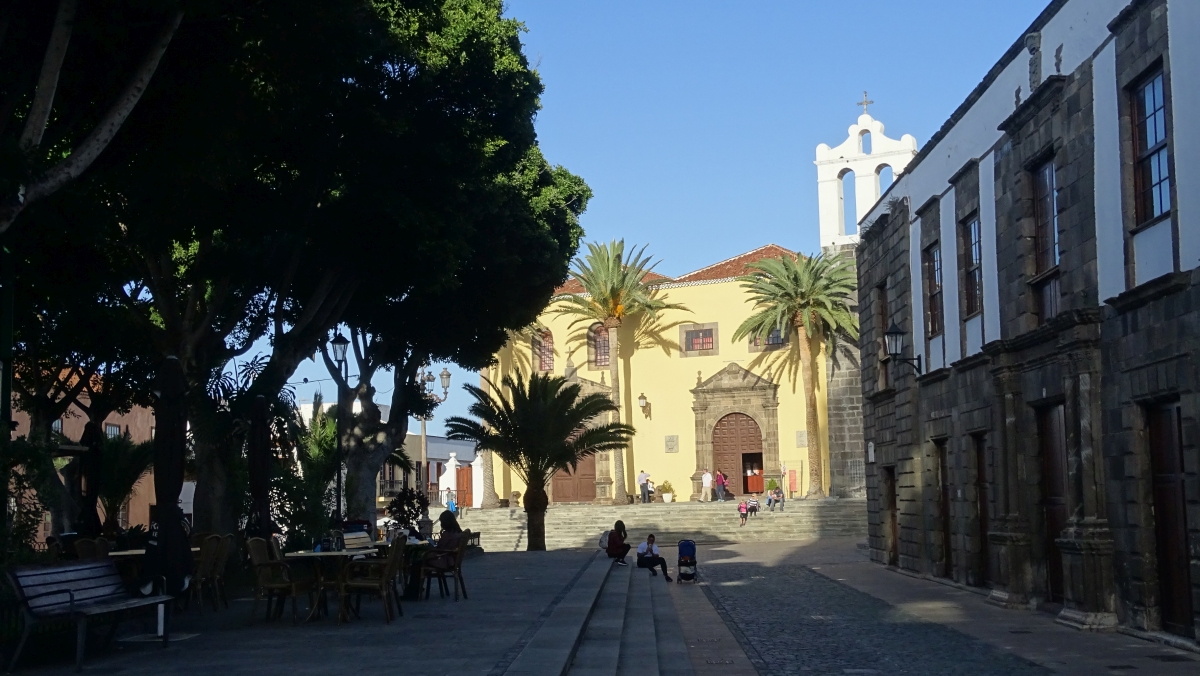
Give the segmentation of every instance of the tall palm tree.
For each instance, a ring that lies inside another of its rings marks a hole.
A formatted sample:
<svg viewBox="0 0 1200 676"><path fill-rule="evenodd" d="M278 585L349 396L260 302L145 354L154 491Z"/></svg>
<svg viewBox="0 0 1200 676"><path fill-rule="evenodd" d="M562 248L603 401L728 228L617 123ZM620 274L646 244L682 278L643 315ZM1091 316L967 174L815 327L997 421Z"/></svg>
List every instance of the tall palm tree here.
<svg viewBox="0 0 1200 676"><path fill-rule="evenodd" d="M527 382L519 370L503 378L501 390L488 380L489 391L469 384L463 388L476 399L467 411L475 418L451 417L445 421L449 439L473 441L479 450L495 453L527 484L524 499L528 522L528 551L545 551L545 514L548 504L546 486L556 471L574 471L579 461L598 452L623 448L635 432L631 426L615 422L597 423L598 418L615 409L615 404L603 394L580 395L580 384L569 384L563 377L546 374L532 374Z"/></svg>
<svg viewBox="0 0 1200 676"><path fill-rule="evenodd" d="M575 259L570 275L584 288L584 294L573 294L560 297L555 313L576 317L569 327L584 323L600 322L608 333L610 350L609 371L614 409L614 422L620 422L619 340L618 331L627 317L640 314L645 320L654 321L665 310L689 311L684 305L668 303L665 296L659 296L658 288L647 283L647 277L656 265L644 252L646 246L626 254L624 240L616 240L606 244L588 243L588 255ZM614 501L623 505L627 499L623 448L614 453Z"/></svg>
<svg viewBox="0 0 1200 676"><path fill-rule="evenodd" d="M735 342L748 337L766 342L776 330L790 341L794 337L794 352L798 353L805 400L809 450L809 497L824 497L821 445L816 396L816 361L824 347L836 366L839 353L852 359L859 332L857 312L853 309L857 299L857 283L855 271L843 257L819 254L811 257L764 259L748 266L752 272L739 278L754 303L754 313L739 326L734 335Z"/></svg>

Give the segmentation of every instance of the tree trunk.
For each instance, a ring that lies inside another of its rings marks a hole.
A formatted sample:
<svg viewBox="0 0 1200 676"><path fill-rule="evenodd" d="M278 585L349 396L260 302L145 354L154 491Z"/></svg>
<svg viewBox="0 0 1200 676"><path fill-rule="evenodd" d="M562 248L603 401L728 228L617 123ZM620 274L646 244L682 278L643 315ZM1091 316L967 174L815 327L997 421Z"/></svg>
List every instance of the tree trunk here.
<svg viewBox="0 0 1200 676"><path fill-rule="evenodd" d="M545 517L548 504L548 498L543 481L542 485L533 484L529 485L523 499L527 516L527 551L546 551L545 528Z"/></svg>
<svg viewBox="0 0 1200 676"><path fill-rule="evenodd" d="M824 498L821 440L817 405L815 363L813 356L813 342L809 337L803 323L798 323L797 330L800 342L800 352L802 371L802 384L804 392L806 408L806 424L809 454L809 486L806 498Z"/></svg>
<svg viewBox="0 0 1200 676"><path fill-rule="evenodd" d="M621 422L621 396L619 376L619 346L618 329L620 325L619 321L615 323L605 322L609 337L610 352L609 357L609 366L612 394L612 400L617 410L613 413L613 422L617 423ZM613 451L613 500L616 505L625 505L628 500L626 488L626 483L624 459L625 450L624 448Z"/></svg>
<svg viewBox="0 0 1200 676"><path fill-rule="evenodd" d="M486 509L498 508L501 504L495 490L495 483L493 459L493 455L491 451L481 451L481 461L483 468L483 492L481 508Z"/></svg>
<svg viewBox="0 0 1200 676"><path fill-rule="evenodd" d="M196 484L193 506L193 531L198 532L229 533L237 530L236 518L229 507L229 503L232 497L228 491L231 468L225 460L222 444L215 444L195 438L194 445L196 461Z"/></svg>

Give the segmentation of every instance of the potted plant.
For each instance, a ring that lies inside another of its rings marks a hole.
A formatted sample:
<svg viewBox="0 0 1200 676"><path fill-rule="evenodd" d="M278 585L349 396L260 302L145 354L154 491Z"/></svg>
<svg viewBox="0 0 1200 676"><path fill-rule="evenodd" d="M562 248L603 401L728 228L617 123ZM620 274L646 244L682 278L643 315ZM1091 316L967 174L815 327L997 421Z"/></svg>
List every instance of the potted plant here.
<svg viewBox="0 0 1200 676"><path fill-rule="evenodd" d="M662 498L664 503L672 503L674 496L674 489L669 481L664 481L657 489Z"/></svg>

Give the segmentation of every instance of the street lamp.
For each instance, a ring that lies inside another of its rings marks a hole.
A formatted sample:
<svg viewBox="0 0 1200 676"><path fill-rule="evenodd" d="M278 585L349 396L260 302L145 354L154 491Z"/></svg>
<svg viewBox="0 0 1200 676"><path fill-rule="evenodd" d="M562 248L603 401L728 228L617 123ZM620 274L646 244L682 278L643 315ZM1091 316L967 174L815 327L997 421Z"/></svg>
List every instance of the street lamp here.
<svg viewBox="0 0 1200 676"><path fill-rule="evenodd" d="M343 415L344 385L348 377L346 370L347 363L346 358L349 341L339 332L330 342L333 355L340 377L337 383L338 392L337 401L336 436L337 437L336 450L337 464L335 498L335 526L341 528L342 514L342 498L343 490L342 467L343 445Z"/></svg>
<svg viewBox="0 0 1200 676"><path fill-rule="evenodd" d="M919 376L922 372L922 358L919 354L914 358L903 358L905 332L894 323L884 334L886 349L889 357L893 360L899 362L906 363L914 367Z"/></svg>
<svg viewBox="0 0 1200 676"><path fill-rule="evenodd" d="M436 378L431 371L427 371L425 366L421 366L418 371L416 379L421 395L431 401L434 407L447 400L451 380L451 373L445 367ZM427 422L432 419L432 411L430 414L417 416L421 423L420 460L416 468L417 484L428 498L429 492L430 474L428 470ZM418 522L418 528L423 537L427 538L431 535L432 523L428 516L426 507L426 513ZM433 392L433 383L439 379L444 394L440 397ZM421 479L422 467L425 472L425 482Z"/></svg>

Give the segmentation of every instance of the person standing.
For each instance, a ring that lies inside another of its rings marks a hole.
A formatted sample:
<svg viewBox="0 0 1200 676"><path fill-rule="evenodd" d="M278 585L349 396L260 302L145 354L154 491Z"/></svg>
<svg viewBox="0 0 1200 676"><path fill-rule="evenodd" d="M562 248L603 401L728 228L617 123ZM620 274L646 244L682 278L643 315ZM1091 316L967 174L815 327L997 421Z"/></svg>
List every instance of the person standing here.
<svg viewBox="0 0 1200 676"><path fill-rule="evenodd" d="M659 550L655 543L655 535L649 534L645 542L639 544L637 551L637 566L640 568L649 568L652 575L657 576L656 567L661 567L664 577L667 582L671 582L672 580L668 573L667 565L665 559L661 557Z"/></svg>
<svg viewBox="0 0 1200 676"><path fill-rule="evenodd" d="M702 491L701 500L704 502L712 502L712 489L713 477L708 468L705 468L701 478L702 482Z"/></svg>
<svg viewBox="0 0 1200 676"><path fill-rule="evenodd" d="M747 522L747 517L748 507L747 503L744 499L738 504L738 509L740 520L740 526L745 526Z"/></svg>
<svg viewBox="0 0 1200 676"><path fill-rule="evenodd" d="M725 475L718 469L714 482L716 486L717 500L719 502L725 502L725 494L727 481Z"/></svg>
<svg viewBox="0 0 1200 676"><path fill-rule="evenodd" d="M650 475L643 470L641 470L638 476L637 482L639 486L641 498L641 502L645 504L649 502L649 485L648 483Z"/></svg>

